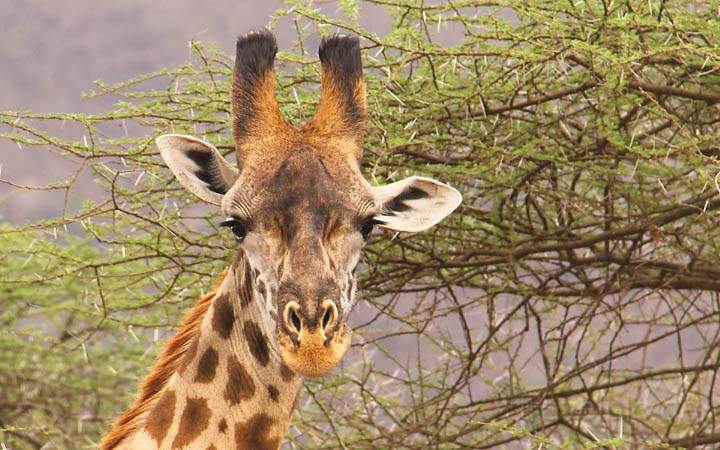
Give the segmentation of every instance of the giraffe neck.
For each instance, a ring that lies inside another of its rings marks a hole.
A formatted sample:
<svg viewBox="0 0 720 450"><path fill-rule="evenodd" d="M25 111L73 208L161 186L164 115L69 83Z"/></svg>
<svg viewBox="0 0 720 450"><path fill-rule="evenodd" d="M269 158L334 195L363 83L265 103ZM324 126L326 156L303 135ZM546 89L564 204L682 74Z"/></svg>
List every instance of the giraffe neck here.
<svg viewBox="0 0 720 450"><path fill-rule="evenodd" d="M268 324L271 323L266 310L254 296L250 269L242 253L228 271L200 325L199 333L194 337L178 368L162 391L134 436L128 440L128 448L167 449L183 448L204 450L233 448L244 449L274 450L279 448L286 433L299 393L302 380L282 363Z"/></svg>

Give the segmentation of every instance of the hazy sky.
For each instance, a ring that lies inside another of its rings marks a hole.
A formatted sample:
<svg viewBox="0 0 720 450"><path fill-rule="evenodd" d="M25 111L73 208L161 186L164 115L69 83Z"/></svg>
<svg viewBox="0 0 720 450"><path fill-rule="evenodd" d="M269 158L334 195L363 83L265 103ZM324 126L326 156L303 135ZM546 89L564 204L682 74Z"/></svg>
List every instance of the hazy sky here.
<svg viewBox="0 0 720 450"><path fill-rule="evenodd" d="M3 31L0 47L4 67L0 74L0 110L28 109L46 111L88 111L103 110L106 105L80 100L80 93L93 88L93 81L116 82L163 67L171 67L184 61L188 54L188 42L193 38L218 42L226 50L231 50L237 35L266 25L270 14L283 5L278 1L241 0L204 2L192 0L158 0L151 2L144 0L103 1L92 0L42 1L0 0L0 27Z"/></svg>
<svg viewBox="0 0 720 450"><path fill-rule="evenodd" d="M0 111L15 110L45 112L78 112L87 113L107 111L117 99L110 97L88 100L81 98L81 93L93 89L95 79L110 83L123 81L138 75L166 67L174 67L188 59L188 43L192 38L217 42L224 51L232 52L237 35L266 26L272 13L283 6L282 2L274 0L222 0L210 2L191 0L139 0L107 1L87 0L43 1L0 0L0 28L3 32L0 41L0 53L3 63L0 73ZM65 179L73 166L41 148L27 149L5 140L0 140L0 177L22 185L40 185ZM46 192L20 192L0 183L0 221L19 223L55 215L61 210L62 194ZM382 10L366 11L363 23L378 31L389 22ZM279 26L275 31L281 46L288 44L294 32ZM77 132L52 123L49 132L79 139ZM78 196L91 195L93 181L88 178L79 182ZM331 13L337 9L335 2L320 2L324 11Z"/></svg>

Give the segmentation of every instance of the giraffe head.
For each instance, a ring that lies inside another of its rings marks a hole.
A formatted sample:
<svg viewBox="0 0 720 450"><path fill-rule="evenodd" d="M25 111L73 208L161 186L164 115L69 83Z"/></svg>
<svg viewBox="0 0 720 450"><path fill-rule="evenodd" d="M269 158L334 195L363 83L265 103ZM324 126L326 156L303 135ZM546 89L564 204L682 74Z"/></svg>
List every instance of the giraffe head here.
<svg viewBox="0 0 720 450"><path fill-rule="evenodd" d="M223 223L234 235L251 268L248 282L252 283L256 298L268 313L266 327L284 363L295 371L307 377L323 376L336 366L349 347L351 332L346 321L355 298L355 270L362 249L374 226L400 231L417 232L431 227L455 209L461 202L461 195L453 188L428 178L412 177L385 186L373 187L361 175L360 164L365 117L365 89L358 38L338 36L322 40L319 51L322 66L321 97L315 116L306 124L295 128L284 120L275 97L273 63L277 48L274 37L268 31L246 35L238 39L231 97L233 134L239 168L232 167L212 145L190 136L164 135L157 142L162 156L181 184L203 201L219 206L225 219Z"/></svg>

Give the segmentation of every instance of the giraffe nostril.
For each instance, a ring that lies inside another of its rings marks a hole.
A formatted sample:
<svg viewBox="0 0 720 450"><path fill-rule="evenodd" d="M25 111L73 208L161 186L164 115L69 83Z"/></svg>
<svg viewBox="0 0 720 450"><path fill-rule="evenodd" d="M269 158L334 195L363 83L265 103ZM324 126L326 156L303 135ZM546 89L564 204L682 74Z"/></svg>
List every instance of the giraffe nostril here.
<svg viewBox="0 0 720 450"><path fill-rule="evenodd" d="M296 331L299 333L301 328L301 322L299 317L297 313L293 308L290 312L290 316L291 322Z"/></svg>
<svg viewBox="0 0 720 450"><path fill-rule="evenodd" d="M332 317L332 314L331 309L327 309L323 315L322 324L323 329L327 329L328 324L329 324Z"/></svg>
<svg viewBox="0 0 720 450"><path fill-rule="evenodd" d="M299 314L300 306L298 302L294 301L289 301L285 307L283 319L284 319L285 325L289 332L293 332L299 335L301 331L302 327L302 321Z"/></svg>
<svg viewBox="0 0 720 450"><path fill-rule="evenodd" d="M321 320L322 328L326 335L330 333L330 331L336 322L337 314L337 308L335 304L332 300L327 299L322 302L322 307L324 311Z"/></svg>

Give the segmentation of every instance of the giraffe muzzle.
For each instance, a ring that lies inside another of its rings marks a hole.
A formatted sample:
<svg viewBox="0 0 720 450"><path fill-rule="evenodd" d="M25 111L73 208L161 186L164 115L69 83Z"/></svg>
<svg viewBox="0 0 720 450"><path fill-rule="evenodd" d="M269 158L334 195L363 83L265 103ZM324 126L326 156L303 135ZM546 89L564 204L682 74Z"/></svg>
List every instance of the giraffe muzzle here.
<svg viewBox="0 0 720 450"><path fill-rule="evenodd" d="M289 301L286 305L283 312L283 328L285 332L279 334L278 338L282 357L287 365L296 372L311 378L322 376L331 371L340 361L349 347L351 334L344 322L339 319L337 307L331 299L325 299L320 304L315 317L309 318L304 314L299 303L295 301Z"/></svg>

